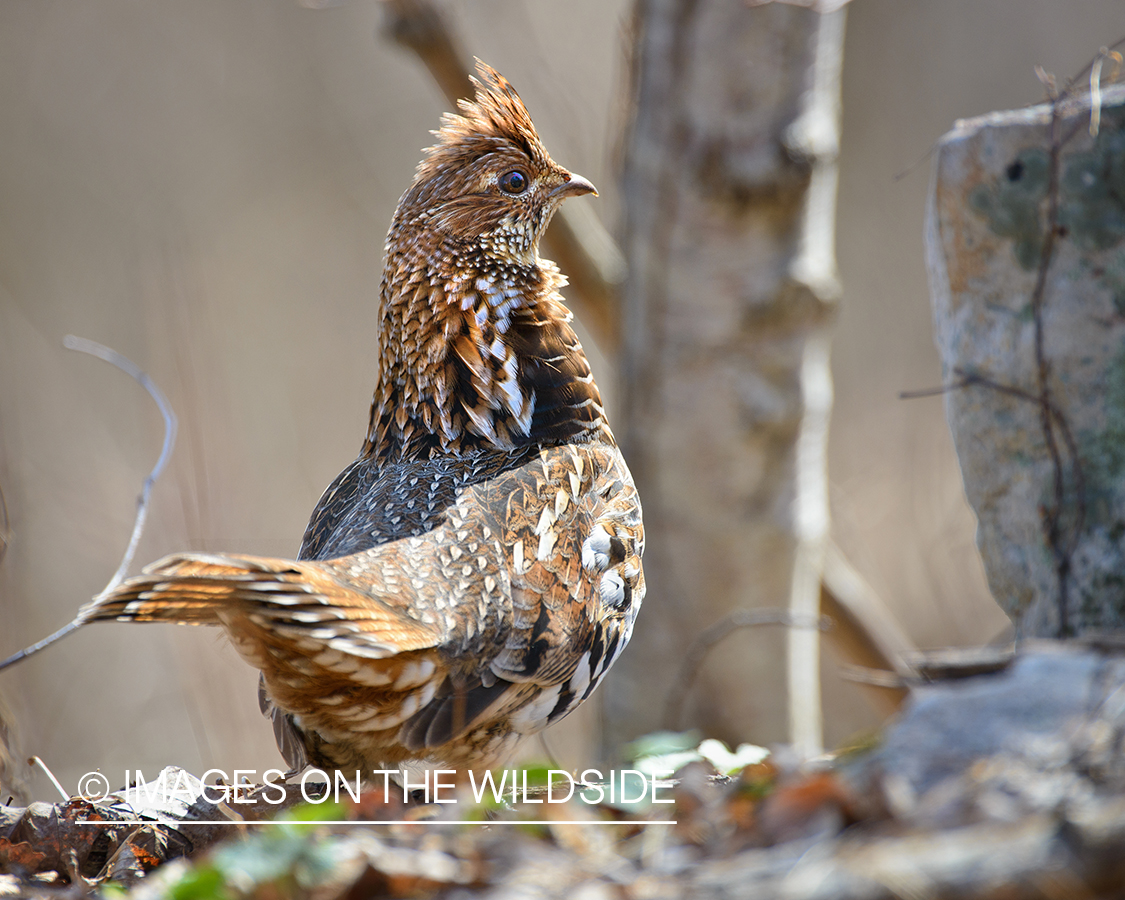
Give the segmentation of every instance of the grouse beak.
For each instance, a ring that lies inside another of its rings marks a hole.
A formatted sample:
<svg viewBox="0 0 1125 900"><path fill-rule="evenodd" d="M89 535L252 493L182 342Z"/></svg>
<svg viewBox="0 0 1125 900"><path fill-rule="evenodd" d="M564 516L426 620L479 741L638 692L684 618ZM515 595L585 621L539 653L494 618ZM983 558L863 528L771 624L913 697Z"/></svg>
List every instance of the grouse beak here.
<svg viewBox="0 0 1125 900"><path fill-rule="evenodd" d="M579 196L589 194L597 195L598 191L591 182L579 175L570 173L569 180L558 186L551 192L552 196L562 199L569 197Z"/></svg>

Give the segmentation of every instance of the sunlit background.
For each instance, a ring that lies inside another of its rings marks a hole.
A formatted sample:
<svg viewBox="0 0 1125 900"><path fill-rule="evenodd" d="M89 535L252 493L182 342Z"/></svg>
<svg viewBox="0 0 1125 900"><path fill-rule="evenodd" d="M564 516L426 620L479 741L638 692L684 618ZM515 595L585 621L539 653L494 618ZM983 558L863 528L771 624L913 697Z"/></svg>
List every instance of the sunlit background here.
<svg viewBox="0 0 1125 900"><path fill-rule="evenodd" d="M360 0L314 11L289 0L237 4L222 0L10 0L0 5L0 484L8 512L8 547L0 565L0 657L55 630L107 582L129 537L140 483L160 451L161 420L139 386L101 362L62 349L62 336L71 332L112 346L144 367L166 391L181 419L173 465L155 490L138 565L180 548L292 556L320 491L360 449L375 368L375 317L383 238L396 201L447 104L418 59L382 37L379 0ZM939 400L900 401L898 391L939 384L920 238L932 143L959 118L1041 100L1034 64L1065 78L1125 31L1120 0L855 0L848 9L837 253L844 289L833 353L836 391L830 462L835 537L920 647L985 643L1002 635L1007 622L987 593ZM0 676L0 690L24 753L41 755L71 790L82 772L99 767L115 781L127 770L268 768L281 761L256 701L256 674L211 630L97 625ZM445 6L467 51L500 69L519 89L555 159L596 183L601 196L585 199L612 230L620 215L615 156L622 123L631 4L618 0L452 0ZM825 658L826 734L830 746L879 723L879 715ZM584 708L546 738L563 765L584 765L594 713ZM587 341L600 383L613 404L614 364ZM784 738L771 727L744 739L766 743ZM755 691L783 691L782 673ZM36 776L34 794L47 799L45 780Z"/></svg>

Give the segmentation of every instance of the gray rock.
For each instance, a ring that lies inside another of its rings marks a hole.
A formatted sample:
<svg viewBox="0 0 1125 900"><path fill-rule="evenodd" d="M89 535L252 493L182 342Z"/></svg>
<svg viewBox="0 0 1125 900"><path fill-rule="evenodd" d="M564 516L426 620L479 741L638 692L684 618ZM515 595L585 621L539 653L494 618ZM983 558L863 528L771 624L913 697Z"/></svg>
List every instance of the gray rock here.
<svg viewBox="0 0 1125 900"><path fill-rule="evenodd" d="M978 517L978 541L993 594L1024 636L1055 636L1060 626L1060 557L1046 537L1045 521L1051 510L1059 507L1059 547L1066 549L1067 624L1078 633L1121 629L1125 624L1125 85L1104 91L1098 136L1091 138L1089 101L1070 103L1058 125L1058 134L1074 134L1062 149L1059 171L1059 235L1046 279L1042 306L1043 344L1050 394L1077 448L1077 467L1059 421L1052 422L1064 474L1061 507L1056 502L1055 473L1037 403L978 383L946 394L946 408L968 498ZM1048 222L1049 105L961 121L938 145L927 222L927 254L937 342L948 384L968 373L1037 397L1039 393L1033 296Z"/></svg>
<svg viewBox="0 0 1125 900"><path fill-rule="evenodd" d="M1125 786L1125 656L1097 651L1080 643L1031 642L1003 672L917 687L898 721L887 731L881 748L859 764L849 777L862 793L881 792L894 814L919 824L945 827L983 820L1016 821L1031 814L1051 813L1103 791L1120 793Z"/></svg>

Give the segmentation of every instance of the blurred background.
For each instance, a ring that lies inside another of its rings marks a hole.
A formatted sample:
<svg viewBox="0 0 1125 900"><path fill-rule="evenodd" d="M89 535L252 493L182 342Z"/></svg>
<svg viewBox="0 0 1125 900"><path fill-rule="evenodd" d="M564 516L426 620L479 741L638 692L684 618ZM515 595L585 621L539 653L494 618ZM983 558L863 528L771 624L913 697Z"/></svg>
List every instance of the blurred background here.
<svg viewBox="0 0 1125 900"><path fill-rule="evenodd" d="M290 0L234 4L218 0L10 0L0 6L0 478L7 514L0 571L0 657L58 629L110 579L130 534L139 486L159 452L163 425L143 389L102 362L62 349L70 332L110 345L142 366L167 393L181 420L172 466L156 487L137 566L182 548L292 556L320 492L361 446L375 370L375 320L383 238L394 207L447 103L417 58L381 37L379 0L309 10ZM847 9L837 250L843 290L832 353L836 398L829 446L833 536L919 647L981 644L1001 635L1007 622L987 593L940 400L899 401L898 391L937 385L941 374L932 341L921 234L931 146L957 119L1042 100L1035 64L1064 79L1125 31L1120 0L854 0ZM86 770L100 768L116 783L127 769L270 768L281 761L256 701L256 676L211 629L97 625L0 676L0 716L13 726L21 753L41 755L70 790ZM630 33L628 0L450 0L444 7L468 51L500 69L519 89L556 161L593 180L602 194L586 202L612 231L621 213L616 183ZM826 742L830 747L878 724L881 715L825 660ZM583 737L597 711L589 704L546 736L552 752L568 767L583 764ZM615 369L586 334L584 340L613 415ZM744 739L765 743L783 738L771 727ZM782 673L756 691L783 691ZM35 776L33 795L47 800L46 781Z"/></svg>

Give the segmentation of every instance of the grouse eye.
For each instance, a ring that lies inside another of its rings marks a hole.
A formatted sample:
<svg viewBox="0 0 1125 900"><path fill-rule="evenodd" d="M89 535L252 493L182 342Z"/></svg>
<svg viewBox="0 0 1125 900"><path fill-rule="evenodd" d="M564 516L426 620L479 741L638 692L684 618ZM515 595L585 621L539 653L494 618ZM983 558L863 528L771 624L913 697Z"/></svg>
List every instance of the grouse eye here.
<svg viewBox="0 0 1125 900"><path fill-rule="evenodd" d="M529 180L526 174L520 170L512 170L502 175L499 180L499 186L504 192L515 195L522 193L526 190L529 184Z"/></svg>

